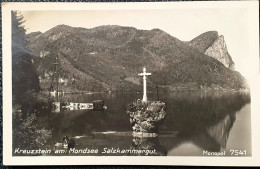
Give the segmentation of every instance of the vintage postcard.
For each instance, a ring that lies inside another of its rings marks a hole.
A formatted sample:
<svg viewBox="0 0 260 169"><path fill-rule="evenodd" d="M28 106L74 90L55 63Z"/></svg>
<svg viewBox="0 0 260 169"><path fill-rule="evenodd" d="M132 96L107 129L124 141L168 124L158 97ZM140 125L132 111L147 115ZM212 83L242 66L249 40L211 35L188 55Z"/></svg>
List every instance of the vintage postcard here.
<svg viewBox="0 0 260 169"><path fill-rule="evenodd" d="M2 3L3 63L3 165L166 165L240 166L260 166L260 117L259 100L260 96L259 53L259 1L239 1L219 2L174 2L132 3Z"/></svg>

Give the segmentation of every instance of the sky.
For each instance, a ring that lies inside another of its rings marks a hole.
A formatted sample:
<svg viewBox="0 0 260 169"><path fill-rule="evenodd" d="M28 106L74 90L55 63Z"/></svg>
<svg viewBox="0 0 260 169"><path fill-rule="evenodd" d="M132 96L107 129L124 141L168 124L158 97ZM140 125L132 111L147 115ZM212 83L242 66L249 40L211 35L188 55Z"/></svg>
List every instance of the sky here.
<svg viewBox="0 0 260 169"><path fill-rule="evenodd" d="M27 31L27 33L39 31L44 32L59 24L63 24L75 27L91 28L102 25L111 25L130 26L138 29L149 30L156 28L158 28L183 41L188 41L205 32L210 31L217 31L219 35L223 35L229 52L235 64L235 69L245 76L249 76L248 66L251 64L248 58L249 52L248 42L249 38L248 17L248 11L244 8L237 8L233 9L229 8L204 8L202 9L169 9L131 10L105 10L65 11L62 10L58 11L21 11L21 13L24 17L25 21L24 25Z"/></svg>

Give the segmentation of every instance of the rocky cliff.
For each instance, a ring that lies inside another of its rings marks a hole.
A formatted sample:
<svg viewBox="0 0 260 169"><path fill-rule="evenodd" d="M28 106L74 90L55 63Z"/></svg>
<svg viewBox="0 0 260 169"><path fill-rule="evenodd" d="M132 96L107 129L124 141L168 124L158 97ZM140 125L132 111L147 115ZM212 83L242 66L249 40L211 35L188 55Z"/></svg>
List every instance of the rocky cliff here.
<svg viewBox="0 0 260 169"><path fill-rule="evenodd" d="M191 40L188 44L193 48L198 50L199 52L203 53L207 52L206 51L214 42L219 36L217 31L210 31L206 32L198 36Z"/></svg>
<svg viewBox="0 0 260 169"><path fill-rule="evenodd" d="M228 52L226 44L224 40L224 36L221 35L221 36L217 38L214 42L205 52L205 54L212 57L216 59L228 68L231 68L229 69L234 70L234 63L231 57Z"/></svg>
<svg viewBox="0 0 260 169"><path fill-rule="evenodd" d="M235 67L234 63L231 57L228 52L226 44L223 35L219 36L217 32L215 31L209 31L200 35L189 42L189 46L211 57L212 57L220 62L225 66L230 69L232 70L236 69L233 67Z"/></svg>

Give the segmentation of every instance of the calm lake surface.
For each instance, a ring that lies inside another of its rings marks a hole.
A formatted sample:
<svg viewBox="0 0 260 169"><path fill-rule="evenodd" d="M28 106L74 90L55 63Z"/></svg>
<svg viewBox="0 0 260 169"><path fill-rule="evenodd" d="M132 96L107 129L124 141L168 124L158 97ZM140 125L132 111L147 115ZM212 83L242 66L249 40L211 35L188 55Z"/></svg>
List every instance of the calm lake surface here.
<svg viewBox="0 0 260 169"><path fill-rule="evenodd" d="M104 148L106 148L106 152L111 149L152 150L156 149L156 153L151 155L176 156L203 156L203 151L214 152L225 152L226 157L231 155L230 150L239 150L247 153L242 155L251 156L251 131L250 96L245 94L232 92L211 92L203 93L199 92L167 93L159 93L160 100L166 103L166 109L167 115L160 129L160 133L159 137L153 138L134 138L132 135L132 129L126 112L127 106L137 98L142 98L142 93L111 93L87 94L65 94L62 99L68 102L90 103L94 100L98 100L103 99L108 109L103 112L84 110L65 111L58 113L53 113L41 115L39 121L52 128L53 135L50 144L52 148L55 144L60 143L63 137L66 136L73 138L76 143L75 149L98 149L98 154L80 153L58 154L50 154L53 155L100 155L104 156L115 155L125 156L130 155L146 155L143 153L104 153ZM157 100L157 95L154 93L148 93L148 100Z"/></svg>

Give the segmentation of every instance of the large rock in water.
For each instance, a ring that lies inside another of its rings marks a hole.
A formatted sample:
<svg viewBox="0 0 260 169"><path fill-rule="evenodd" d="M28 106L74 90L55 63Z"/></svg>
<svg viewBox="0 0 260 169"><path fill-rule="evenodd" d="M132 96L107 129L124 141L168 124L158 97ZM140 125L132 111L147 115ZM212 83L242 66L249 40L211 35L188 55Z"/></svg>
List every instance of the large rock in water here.
<svg viewBox="0 0 260 169"><path fill-rule="evenodd" d="M133 132L133 136L136 137L153 137L158 136L159 132L159 128L162 123L166 113L165 109L166 107L165 103L164 103L160 101L154 101L142 102L141 100L137 100L130 104L128 107L127 113L130 118L130 122L132 126Z"/></svg>

